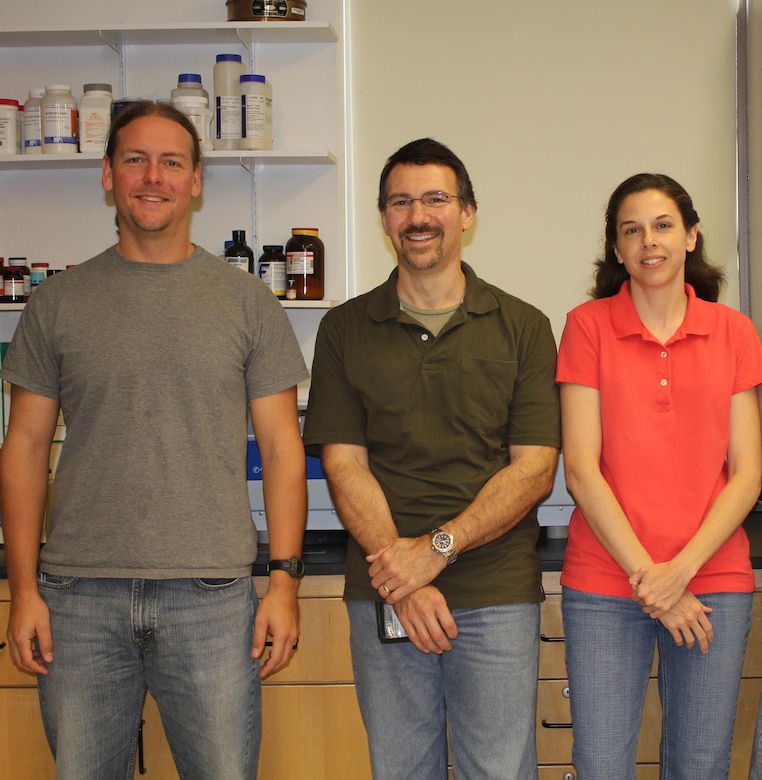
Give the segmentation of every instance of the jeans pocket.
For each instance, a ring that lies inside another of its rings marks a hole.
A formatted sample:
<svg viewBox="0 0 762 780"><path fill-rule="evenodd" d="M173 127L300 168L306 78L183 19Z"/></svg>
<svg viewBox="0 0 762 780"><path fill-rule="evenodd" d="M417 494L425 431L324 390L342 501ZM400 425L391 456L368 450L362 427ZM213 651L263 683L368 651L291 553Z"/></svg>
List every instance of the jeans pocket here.
<svg viewBox="0 0 762 780"><path fill-rule="evenodd" d="M209 590L218 590L232 585L238 582L241 578L196 578L195 581L200 587Z"/></svg>
<svg viewBox="0 0 762 780"><path fill-rule="evenodd" d="M58 575L38 571L37 578L38 587L45 587L51 589L56 589L60 590L72 587L78 579L78 577Z"/></svg>

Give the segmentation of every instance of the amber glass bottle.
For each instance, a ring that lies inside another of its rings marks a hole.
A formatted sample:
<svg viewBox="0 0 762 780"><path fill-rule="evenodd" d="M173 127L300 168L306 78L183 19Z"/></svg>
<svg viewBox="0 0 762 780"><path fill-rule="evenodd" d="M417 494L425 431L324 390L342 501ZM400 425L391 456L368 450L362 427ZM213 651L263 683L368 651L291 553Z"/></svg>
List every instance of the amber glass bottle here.
<svg viewBox="0 0 762 780"><path fill-rule="evenodd" d="M289 289L296 289L296 300L322 300L324 296L324 245L319 237L317 228L293 228L291 237L286 245L287 273L287 282Z"/></svg>

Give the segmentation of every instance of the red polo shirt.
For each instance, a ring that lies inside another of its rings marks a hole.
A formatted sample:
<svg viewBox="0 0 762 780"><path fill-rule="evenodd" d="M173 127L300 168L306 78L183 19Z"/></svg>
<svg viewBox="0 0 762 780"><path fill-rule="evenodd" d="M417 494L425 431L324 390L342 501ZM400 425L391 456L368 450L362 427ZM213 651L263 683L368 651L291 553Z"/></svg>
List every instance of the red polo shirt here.
<svg viewBox="0 0 762 780"><path fill-rule="evenodd" d="M664 346L642 325L631 298L628 281L616 296L590 301L570 311L560 345L556 381L593 387L600 391L602 432L601 470L643 545L656 562L670 561L693 535L728 478L726 461L731 396L762 383L762 346L749 318L725 305L698 300L691 285L685 285L689 300L684 323ZM561 582L573 589L628 598L632 590L624 571L600 544L577 507L572 515ZM754 582L746 533L740 527L688 585L693 593L754 591Z"/></svg>

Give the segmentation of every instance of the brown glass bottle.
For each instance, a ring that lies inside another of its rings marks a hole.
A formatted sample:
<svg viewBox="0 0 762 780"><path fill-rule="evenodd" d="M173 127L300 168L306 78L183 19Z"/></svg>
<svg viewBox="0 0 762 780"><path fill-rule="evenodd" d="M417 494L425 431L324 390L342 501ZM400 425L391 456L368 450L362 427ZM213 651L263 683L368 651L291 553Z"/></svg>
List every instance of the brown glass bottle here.
<svg viewBox="0 0 762 780"><path fill-rule="evenodd" d="M293 228L291 237L286 245L287 271L287 287L296 291L296 300L322 300L324 296L324 245L319 237L317 228Z"/></svg>

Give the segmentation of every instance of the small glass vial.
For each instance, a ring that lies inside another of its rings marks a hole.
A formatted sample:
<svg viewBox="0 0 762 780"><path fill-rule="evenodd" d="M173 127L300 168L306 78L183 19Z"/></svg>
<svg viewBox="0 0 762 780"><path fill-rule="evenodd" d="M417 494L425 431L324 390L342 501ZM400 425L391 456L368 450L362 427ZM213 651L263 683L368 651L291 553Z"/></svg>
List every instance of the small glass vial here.
<svg viewBox="0 0 762 780"><path fill-rule="evenodd" d="M286 298L286 258L284 254L282 245L265 245L263 248L263 253L259 259L258 266L259 277L280 300Z"/></svg>
<svg viewBox="0 0 762 780"><path fill-rule="evenodd" d="M30 283L30 294L34 292L36 289L47 277L49 269L49 262L34 262L31 264Z"/></svg>
<svg viewBox="0 0 762 780"><path fill-rule="evenodd" d="M77 124L77 106L76 101L72 95L70 86L63 84L52 84L45 87L45 95L41 100L42 132L42 148L43 154L60 154L77 153L78 149Z"/></svg>
<svg viewBox="0 0 762 780"><path fill-rule="evenodd" d="M324 296L324 245L319 237L317 228L293 228L291 237L286 245L287 271L288 288L293 287L289 282L294 281L295 300L322 300Z"/></svg>
<svg viewBox="0 0 762 780"><path fill-rule="evenodd" d="M31 286L30 271L26 264L26 258L20 257L8 258L8 265L3 268L3 296L4 302L13 303L20 303L27 300L31 291Z"/></svg>

